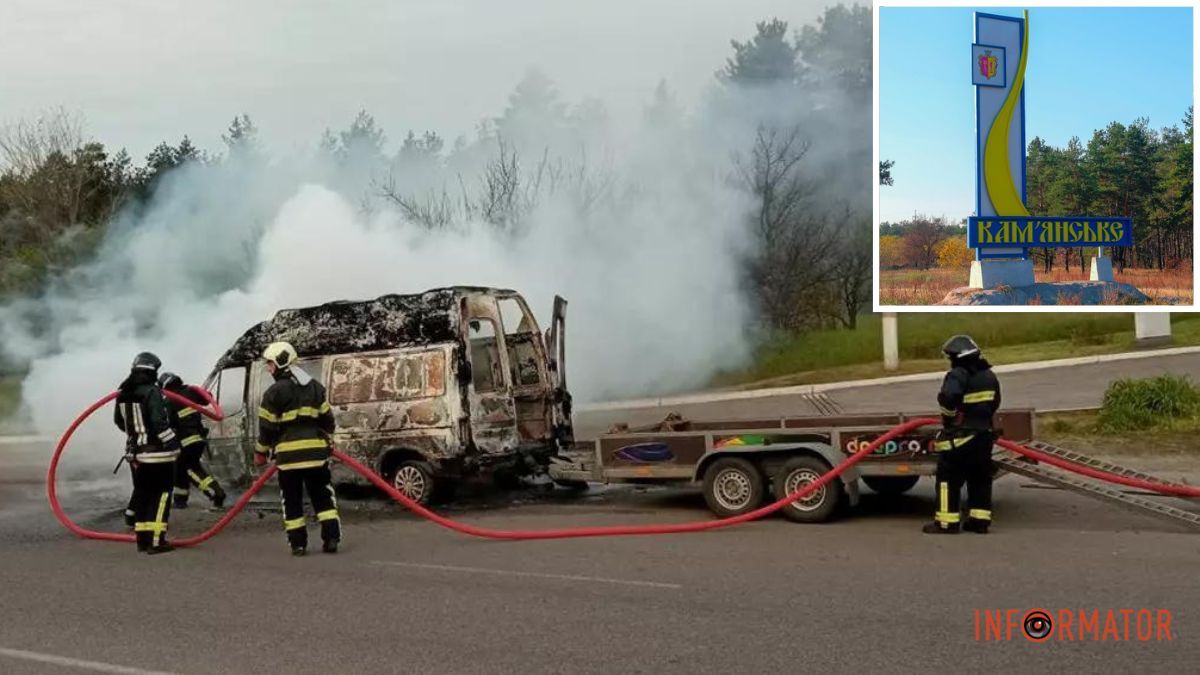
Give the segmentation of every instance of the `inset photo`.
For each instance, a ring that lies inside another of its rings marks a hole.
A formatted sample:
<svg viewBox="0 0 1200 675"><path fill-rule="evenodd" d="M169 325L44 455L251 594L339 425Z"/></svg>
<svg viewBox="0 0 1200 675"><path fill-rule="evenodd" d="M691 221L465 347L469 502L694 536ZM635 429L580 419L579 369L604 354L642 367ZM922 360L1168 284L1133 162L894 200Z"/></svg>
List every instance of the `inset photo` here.
<svg viewBox="0 0 1200 675"><path fill-rule="evenodd" d="M876 263L874 309L887 311L1019 308L1023 311L1059 311L1082 305L1090 310L1133 306L1165 311L1195 304L1193 183L1194 163L1193 134L1194 59L1193 8L1189 6L1127 7L916 7L884 3L876 8L877 27L875 121L879 178L875 191Z"/></svg>

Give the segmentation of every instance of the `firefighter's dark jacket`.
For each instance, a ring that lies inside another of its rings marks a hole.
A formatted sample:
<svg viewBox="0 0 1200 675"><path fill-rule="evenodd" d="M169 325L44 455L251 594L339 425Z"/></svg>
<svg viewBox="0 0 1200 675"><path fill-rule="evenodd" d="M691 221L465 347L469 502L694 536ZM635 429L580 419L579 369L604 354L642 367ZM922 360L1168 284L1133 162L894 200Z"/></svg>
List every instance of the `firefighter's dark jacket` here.
<svg viewBox="0 0 1200 675"><path fill-rule="evenodd" d="M962 446L980 432L990 432L994 425L994 415L1001 405L1000 385L988 362L982 358L956 359L945 378L937 396L945 432L938 444L939 451Z"/></svg>
<svg viewBox="0 0 1200 675"><path fill-rule="evenodd" d="M114 424L127 435L127 452L133 455L134 460L141 463L173 462L179 453L180 444L171 424L171 417L166 400L158 386L152 371L135 371L119 386L114 415Z"/></svg>
<svg viewBox="0 0 1200 675"><path fill-rule="evenodd" d="M182 447L187 447L203 441L207 438L207 430L203 423L203 415L195 409L173 400L167 398L167 403L170 414L170 421L178 436ZM183 386L168 389L172 393L177 394L201 406L205 406L209 403L202 395L190 386Z"/></svg>
<svg viewBox="0 0 1200 675"><path fill-rule="evenodd" d="M324 386L314 379L302 376L304 383L288 369L279 369L275 375L275 382L264 392L259 413L259 438L256 452L263 453L274 452L276 465L281 470L312 468L324 465L331 453L328 438L334 431L335 423Z"/></svg>

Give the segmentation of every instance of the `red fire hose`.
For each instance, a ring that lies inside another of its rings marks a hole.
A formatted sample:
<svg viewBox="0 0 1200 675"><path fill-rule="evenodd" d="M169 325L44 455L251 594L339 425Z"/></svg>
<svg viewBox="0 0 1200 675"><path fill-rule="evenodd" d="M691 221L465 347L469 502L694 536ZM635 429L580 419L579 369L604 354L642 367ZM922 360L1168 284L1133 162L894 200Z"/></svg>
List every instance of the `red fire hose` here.
<svg viewBox="0 0 1200 675"><path fill-rule="evenodd" d="M891 439L920 427L940 423L934 418L918 418L896 426L850 456L815 481L772 503L741 515L720 519L671 524L567 528L544 530L499 530L460 523L433 512L409 498L389 484L368 467L334 448L333 455L407 508L438 525L464 534L491 539L520 540L685 533L719 529L765 517L810 494L835 479ZM77 417L60 438L51 461L47 477L47 496L55 516L67 529L84 538L128 542L135 540L132 534L95 531L84 528L73 522L61 508L56 492L56 471L62 453L77 427L98 409L116 397L115 391L97 401ZM1151 491L1179 496L1200 497L1200 489L1181 485L1151 482L1110 474L1041 453L1000 438L998 445L1040 461L1095 478ZM277 467L271 466L261 474L223 517L207 530L195 536L174 541L176 546L191 546L205 541L223 530L245 507L275 473ZM163 392L168 398L199 411L211 419L220 420L224 417L220 407L207 392L197 388L206 397L214 410L210 410L170 391Z"/></svg>

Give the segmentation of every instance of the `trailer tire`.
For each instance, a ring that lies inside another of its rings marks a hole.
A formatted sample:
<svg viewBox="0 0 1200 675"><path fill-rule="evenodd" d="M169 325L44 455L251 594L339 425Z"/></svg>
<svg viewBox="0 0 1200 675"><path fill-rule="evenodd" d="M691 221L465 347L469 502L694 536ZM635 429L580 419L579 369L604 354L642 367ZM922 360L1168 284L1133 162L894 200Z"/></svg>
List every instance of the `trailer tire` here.
<svg viewBox="0 0 1200 675"><path fill-rule="evenodd" d="M781 510L784 516L795 522L811 523L828 521L834 517L846 496L845 486L839 478L831 481L813 494L790 504ZM824 474L830 471L832 467L825 460L812 456L799 456L788 460L775 475L774 494L780 499L817 480Z"/></svg>
<svg viewBox="0 0 1200 675"><path fill-rule="evenodd" d="M712 512L721 517L730 517L749 512L760 506L765 495L764 478L759 468L746 459L738 457L726 457L715 460L704 472L703 489L705 501Z"/></svg>
<svg viewBox="0 0 1200 675"><path fill-rule="evenodd" d="M905 493L912 489L919 481L919 476L863 476L863 482L876 493L887 496L897 496Z"/></svg>
<svg viewBox="0 0 1200 675"><path fill-rule="evenodd" d="M393 487L421 505L428 505L433 501L437 486L437 481L432 468L429 463L418 459L406 459L397 464L389 477Z"/></svg>

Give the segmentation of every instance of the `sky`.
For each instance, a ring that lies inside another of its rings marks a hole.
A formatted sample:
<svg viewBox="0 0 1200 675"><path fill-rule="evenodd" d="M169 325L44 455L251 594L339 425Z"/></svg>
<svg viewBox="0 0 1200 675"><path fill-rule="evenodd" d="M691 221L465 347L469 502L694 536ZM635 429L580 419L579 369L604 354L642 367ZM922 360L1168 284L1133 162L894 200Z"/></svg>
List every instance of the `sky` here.
<svg viewBox="0 0 1200 675"><path fill-rule="evenodd" d="M616 121L638 115L663 77L685 106L697 102L731 53L730 40L751 38L755 22L777 16L796 27L814 20L828 3L823 0L749 0L697 3L687 0L365 0L267 2L262 0L102 0L3 0L0 11L0 125L58 105L83 115L91 135L140 159L163 139L174 143L186 133L202 148L221 150L220 135L234 116L245 111L256 121L264 141L276 151L315 146L324 128L345 129L359 109L366 108L386 130L393 150L407 129L436 131L449 141L458 135L473 136L477 121L501 114L510 91L530 67L538 67L554 80L568 102L587 96L602 98Z"/></svg>
<svg viewBox="0 0 1200 675"><path fill-rule="evenodd" d="M1115 121L1127 124L1146 116L1152 129L1179 124L1193 97L1193 21L1191 8L1034 8L1030 9L1030 41L1026 80L1026 139L1039 136L1055 147L1064 145L1074 135L1086 143L1093 131ZM881 187L879 219L884 222L901 221L916 212L959 220L974 210L975 142L974 92L968 69L973 32L973 11L1020 17L1020 8L915 8L881 7L879 31L879 150L881 159L894 159L893 186Z"/></svg>

